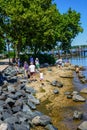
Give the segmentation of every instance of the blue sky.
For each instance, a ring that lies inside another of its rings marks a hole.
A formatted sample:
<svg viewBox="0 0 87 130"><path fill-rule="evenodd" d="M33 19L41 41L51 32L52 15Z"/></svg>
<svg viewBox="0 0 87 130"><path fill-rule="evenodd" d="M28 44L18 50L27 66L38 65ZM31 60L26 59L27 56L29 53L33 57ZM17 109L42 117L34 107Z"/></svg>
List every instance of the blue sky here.
<svg viewBox="0 0 87 130"><path fill-rule="evenodd" d="M54 0L55 4L56 2L57 7L61 14L62 13L66 13L69 8L71 7L72 10L76 10L75 11L80 13L81 15L81 21L82 25L80 26L82 26L84 30L83 33L79 33L77 37L73 40L72 45L85 45L83 44L87 45L87 0Z"/></svg>

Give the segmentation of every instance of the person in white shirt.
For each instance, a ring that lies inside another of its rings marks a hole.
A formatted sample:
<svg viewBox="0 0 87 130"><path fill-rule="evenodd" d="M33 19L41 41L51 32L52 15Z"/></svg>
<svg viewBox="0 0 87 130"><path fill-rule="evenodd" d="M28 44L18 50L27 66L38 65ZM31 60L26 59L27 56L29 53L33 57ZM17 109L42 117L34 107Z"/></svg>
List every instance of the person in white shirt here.
<svg viewBox="0 0 87 130"><path fill-rule="evenodd" d="M35 64L34 66L33 62L31 62L29 68L30 73L30 77L33 78L33 76L35 73Z"/></svg>

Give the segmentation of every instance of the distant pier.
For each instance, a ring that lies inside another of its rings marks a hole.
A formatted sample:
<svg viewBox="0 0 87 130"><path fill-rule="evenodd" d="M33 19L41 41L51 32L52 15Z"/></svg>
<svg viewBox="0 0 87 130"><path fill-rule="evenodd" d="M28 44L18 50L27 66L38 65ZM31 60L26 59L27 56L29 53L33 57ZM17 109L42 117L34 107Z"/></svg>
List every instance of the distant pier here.
<svg viewBox="0 0 87 130"><path fill-rule="evenodd" d="M87 56L87 48L74 48L76 49L71 49L70 51L72 55L74 54L84 56L84 57Z"/></svg>

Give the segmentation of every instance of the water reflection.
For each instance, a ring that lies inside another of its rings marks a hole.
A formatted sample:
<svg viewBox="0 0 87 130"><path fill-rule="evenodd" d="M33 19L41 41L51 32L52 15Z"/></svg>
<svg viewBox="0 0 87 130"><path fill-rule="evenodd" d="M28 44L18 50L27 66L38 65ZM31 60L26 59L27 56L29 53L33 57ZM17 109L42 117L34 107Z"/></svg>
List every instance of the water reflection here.
<svg viewBox="0 0 87 130"><path fill-rule="evenodd" d="M64 109L63 112L64 112L63 115L64 113L64 118L63 123L67 125L69 130L74 130L72 129L76 130L78 126L78 125L82 124L80 123L86 120L87 120L87 94L80 94L80 90L86 87L87 87L87 83L83 84L83 82L82 84L79 78L78 79L78 74L74 73L73 86L73 90L78 91L80 95L84 97L86 100L86 102L82 103L84 102L78 102L70 104L71 105L65 108L62 109ZM87 77L87 57L72 57L70 60L71 64L76 65L82 66L86 69L83 71L82 70L82 74L85 75L86 79ZM77 120L77 121L75 120L74 122L73 118L73 114L75 110L79 111L83 113L83 117L82 120Z"/></svg>

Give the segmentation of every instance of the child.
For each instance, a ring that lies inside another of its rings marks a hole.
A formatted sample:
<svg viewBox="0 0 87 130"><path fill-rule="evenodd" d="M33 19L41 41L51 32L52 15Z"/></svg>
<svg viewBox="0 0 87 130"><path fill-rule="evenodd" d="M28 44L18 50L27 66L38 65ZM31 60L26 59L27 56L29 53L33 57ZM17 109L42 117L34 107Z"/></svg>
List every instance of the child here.
<svg viewBox="0 0 87 130"><path fill-rule="evenodd" d="M43 74L44 73L40 72L40 81L42 81L44 79Z"/></svg>
<svg viewBox="0 0 87 130"><path fill-rule="evenodd" d="M43 72L40 71L40 77L41 85L45 85L44 84L42 81L44 80L44 77Z"/></svg>

